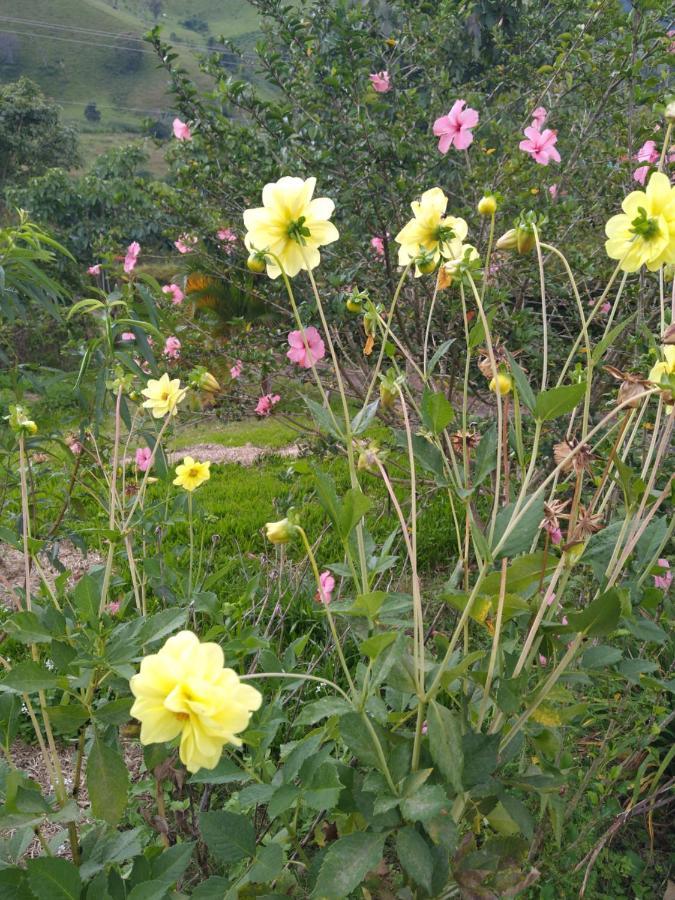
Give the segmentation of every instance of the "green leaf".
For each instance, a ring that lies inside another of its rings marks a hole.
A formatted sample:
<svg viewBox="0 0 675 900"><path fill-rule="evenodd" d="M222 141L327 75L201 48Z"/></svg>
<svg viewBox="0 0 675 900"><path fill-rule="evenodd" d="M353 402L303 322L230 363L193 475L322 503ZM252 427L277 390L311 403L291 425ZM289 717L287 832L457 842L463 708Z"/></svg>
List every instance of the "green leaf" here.
<svg viewBox="0 0 675 900"><path fill-rule="evenodd" d="M303 801L309 807L316 810L331 809L336 806L344 786L339 779L336 767L333 762L324 762L316 771L303 795Z"/></svg>
<svg viewBox="0 0 675 900"><path fill-rule="evenodd" d="M168 892L168 887L164 881L158 879L154 879L135 885L127 896L127 900L165 900Z"/></svg>
<svg viewBox="0 0 675 900"><path fill-rule="evenodd" d="M435 370L436 366L442 357L447 351L451 345L456 341L454 337L443 342L436 350L431 359L427 368L427 373L430 377Z"/></svg>
<svg viewBox="0 0 675 900"><path fill-rule="evenodd" d="M346 745L364 766L372 766L381 771L381 764L368 731L364 723L362 715L355 713L349 713L340 719L339 728L340 734ZM387 740L383 730L372 720L371 723L377 732L386 754Z"/></svg>
<svg viewBox="0 0 675 900"><path fill-rule="evenodd" d="M525 804L517 798L511 794L504 793L501 798L501 802L504 808L510 817L517 825L522 834L529 840L531 840L534 832L535 822L529 810Z"/></svg>
<svg viewBox="0 0 675 900"><path fill-rule="evenodd" d="M27 862L28 881L32 892L38 900L79 900L82 889L82 883L80 875L76 867L69 861L54 857L38 857Z"/></svg>
<svg viewBox="0 0 675 900"><path fill-rule="evenodd" d="M195 842L184 842L170 847L152 859L151 864L152 878L163 882L168 886L173 884L179 880L189 865L195 846Z"/></svg>
<svg viewBox="0 0 675 900"><path fill-rule="evenodd" d="M537 551L533 553L521 556L514 560L508 565L506 573L506 593L518 594L527 598L535 592L541 580L544 580L554 571L558 564L557 558L542 551ZM483 581L481 587L481 593L489 595L499 595L501 579L501 571L496 571L487 576Z"/></svg>
<svg viewBox="0 0 675 900"><path fill-rule="evenodd" d="M487 735L469 732L464 735L462 740L464 761L463 780L464 789L468 790L480 784L487 782L497 766L500 738L499 734Z"/></svg>
<svg viewBox="0 0 675 900"><path fill-rule="evenodd" d="M612 647L608 645L599 645L590 648L584 652L581 662L584 668L598 669L615 664L622 659L622 652L617 648Z"/></svg>
<svg viewBox="0 0 675 900"><path fill-rule="evenodd" d="M247 881L260 884L270 883L278 877L282 870L284 863L284 855L282 846L280 844L272 843L261 848L258 852L254 862L247 876Z"/></svg>
<svg viewBox="0 0 675 900"><path fill-rule="evenodd" d="M668 639L667 633L656 623L644 617L639 617L634 620L630 619L626 619L626 627L638 640L657 644L664 644Z"/></svg>
<svg viewBox="0 0 675 900"><path fill-rule="evenodd" d="M100 601L102 585L102 572L100 578L90 574L85 574L77 583L72 593L72 603L82 620L91 623L98 623Z"/></svg>
<svg viewBox="0 0 675 900"><path fill-rule="evenodd" d="M15 665L12 669L0 682L0 691L4 690L20 693L32 693L41 690L48 690L59 686L59 681L57 676L39 664L31 660L25 660Z"/></svg>
<svg viewBox="0 0 675 900"><path fill-rule="evenodd" d="M372 422L376 416L379 404L379 398L367 405L357 412L351 422L352 435L358 435L364 432Z"/></svg>
<svg viewBox="0 0 675 900"><path fill-rule="evenodd" d="M429 745L431 756L436 766L447 783L458 793L462 791L462 778L463 760L462 741L460 725L456 715L433 700L429 704L427 715L427 721Z"/></svg>
<svg viewBox="0 0 675 900"><path fill-rule="evenodd" d="M319 429L331 435L339 440L343 440L344 438L341 432L336 429L330 412L324 407L310 398L305 396L303 399L315 423Z"/></svg>
<svg viewBox="0 0 675 900"><path fill-rule="evenodd" d="M381 652L389 646L395 641L397 636L395 632L382 632L372 636L360 644L359 649L362 654L368 656L371 660L375 660L379 656Z"/></svg>
<svg viewBox="0 0 675 900"><path fill-rule="evenodd" d="M294 723L299 726L313 725L322 719L337 715L340 716L353 711L352 706L345 700L339 697L325 697L304 705L300 714Z"/></svg>
<svg viewBox="0 0 675 900"><path fill-rule="evenodd" d="M403 799L400 804L401 813L406 820L410 822L420 821L424 822L433 818L445 810L449 812L451 805L443 788L439 785L423 784L413 796Z"/></svg>
<svg viewBox="0 0 675 900"><path fill-rule="evenodd" d="M626 327L635 317L638 313L634 313L623 321L614 326L593 349L591 355L591 359L594 366L598 364L607 349L613 344L616 339Z"/></svg>
<svg viewBox="0 0 675 900"><path fill-rule="evenodd" d="M40 620L34 612L22 611L14 614L7 620L5 627L9 635L20 642L25 644L36 643L47 643L52 640L52 636L49 630Z"/></svg>
<svg viewBox="0 0 675 900"><path fill-rule="evenodd" d="M22 704L20 698L16 695L12 693L0 694L0 742L8 750L18 732L22 714Z"/></svg>
<svg viewBox="0 0 675 900"><path fill-rule="evenodd" d="M560 630L560 632L582 632L589 637L603 636L610 633L616 629L621 615L621 600L619 591L614 588L595 599L587 608L580 612L568 614L569 624Z"/></svg>
<svg viewBox="0 0 675 900"><path fill-rule="evenodd" d="M218 862L226 864L253 857L255 853L256 844L254 827L246 816L224 811L209 811L200 814L200 828L202 837L211 853Z"/></svg>
<svg viewBox="0 0 675 900"><path fill-rule="evenodd" d="M421 406L421 411L422 421L425 428L435 434L441 433L452 421L454 417L454 412L452 407L446 396L441 392L433 392L425 388L422 399Z"/></svg>
<svg viewBox="0 0 675 900"><path fill-rule="evenodd" d="M205 769L201 769L196 773L190 776L189 783L204 784L223 784L235 782L245 783L251 780L251 776L246 772L240 768L231 760L227 757L223 756L215 768L210 770Z"/></svg>
<svg viewBox="0 0 675 900"><path fill-rule="evenodd" d="M542 392L537 396L534 409L534 416L541 421L549 421L572 411L583 398L586 390L585 382L576 384L562 385Z"/></svg>
<svg viewBox="0 0 675 900"><path fill-rule="evenodd" d="M382 858L386 834L380 834L357 832L339 839L330 845L323 858L316 883L311 896L323 900L345 900L361 883L369 872L378 866Z"/></svg>
<svg viewBox="0 0 675 900"><path fill-rule="evenodd" d="M106 744L96 735L88 759L86 777L88 791L94 816L114 825L120 822L126 809L129 784L129 771L120 753Z"/></svg>
<svg viewBox="0 0 675 900"><path fill-rule="evenodd" d="M351 615L365 616L370 619L375 619L387 596L386 592L382 591L374 591L364 594L357 595L352 605L345 612Z"/></svg>
<svg viewBox="0 0 675 900"><path fill-rule="evenodd" d="M364 515L370 509L371 501L358 489L349 489L344 496L338 519L338 528L341 538L346 539Z"/></svg>
<svg viewBox="0 0 675 900"><path fill-rule="evenodd" d="M123 697L108 702L95 709L93 716L95 720L105 725L121 725L126 723L130 717L130 709L133 701L133 697Z"/></svg>
<svg viewBox="0 0 675 900"><path fill-rule="evenodd" d="M506 352L511 372L519 395L523 402L530 411L534 411L536 403L535 396L525 373L518 363L508 351Z"/></svg>
<svg viewBox="0 0 675 900"><path fill-rule="evenodd" d="M494 469L496 465L497 432L496 425L492 424L482 435L476 451L474 476L473 481L474 487L478 486Z"/></svg>
<svg viewBox="0 0 675 900"><path fill-rule="evenodd" d="M531 500L530 504L526 510L518 519L495 558L512 557L522 554L530 548L539 530L539 526L544 514L544 501L542 496L526 495L521 506ZM513 517L516 504L510 503L499 511L496 520L493 541L493 549L497 548Z"/></svg>
<svg viewBox="0 0 675 900"><path fill-rule="evenodd" d="M66 734L75 734L89 719L89 714L87 709L77 700L72 700L72 703L48 707L49 716L52 724L58 732Z"/></svg>
<svg viewBox="0 0 675 900"><path fill-rule="evenodd" d="M396 852L400 863L404 871L416 884L420 886L430 895L431 889L433 866L433 859L428 844L414 827L406 827L399 830L396 837Z"/></svg>

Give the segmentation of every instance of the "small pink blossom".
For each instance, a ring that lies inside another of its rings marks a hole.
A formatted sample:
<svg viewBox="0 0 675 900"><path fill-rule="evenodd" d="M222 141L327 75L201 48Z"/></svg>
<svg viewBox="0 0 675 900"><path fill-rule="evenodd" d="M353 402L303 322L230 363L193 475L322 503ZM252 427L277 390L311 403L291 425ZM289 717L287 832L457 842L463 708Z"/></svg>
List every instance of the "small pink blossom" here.
<svg viewBox="0 0 675 900"><path fill-rule="evenodd" d="M269 416L274 405L275 405L281 400L280 395L268 394L260 397L254 411L260 416Z"/></svg>
<svg viewBox="0 0 675 900"><path fill-rule="evenodd" d="M564 615L561 620L561 624L564 626L565 626L569 625L567 616Z"/></svg>
<svg viewBox="0 0 675 900"><path fill-rule="evenodd" d="M132 332L123 332L121 335L121 339L124 341L132 342L136 340L135 334Z"/></svg>
<svg viewBox="0 0 675 900"><path fill-rule="evenodd" d="M304 330L304 336L300 330L289 332L288 341L290 348L286 355L290 360L307 369L311 368L314 364L325 356L325 345L317 329L312 325Z"/></svg>
<svg viewBox="0 0 675 900"><path fill-rule="evenodd" d="M544 528L548 533L551 541L554 545L558 545L562 540L562 533L560 528L555 521L547 520L544 524Z"/></svg>
<svg viewBox="0 0 675 900"><path fill-rule="evenodd" d="M187 123L183 122L177 116L173 121L173 133L176 139L180 141L188 141L192 140L192 135L191 130Z"/></svg>
<svg viewBox="0 0 675 900"><path fill-rule="evenodd" d="M542 654L540 654L538 658L540 666L545 667L546 666L548 661L546 657Z"/></svg>
<svg viewBox="0 0 675 900"><path fill-rule="evenodd" d="M317 592L316 599L325 605L329 605L332 599L332 593L335 587L335 580L332 574L326 570L320 574L320 587Z"/></svg>
<svg viewBox="0 0 675 900"><path fill-rule="evenodd" d="M611 302L607 301L605 301L600 307L600 311L605 314L608 314L611 310Z"/></svg>
<svg viewBox="0 0 675 900"><path fill-rule="evenodd" d="M549 607L555 602L556 598L556 594L552 591L547 598L546 602Z"/></svg>
<svg viewBox="0 0 675 900"><path fill-rule="evenodd" d="M646 178L648 174L650 167L646 164L635 169L633 173L633 179L639 183L640 185L644 186Z"/></svg>
<svg viewBox="0 0 675 900"><path fill-rule="evenodd" d="M659 589L665 592L669 590L673 580L673 575L670 569L670 565L667 559L662 558L658 560L658 566L665 570L664 574L654 576L654 586Z"/></svg>
<svg viewBox="0 0 675 900"><path fill-rule="evenodd" d="M181 254L193 253L198 240L197 236L185 234L182 234L174 243L174 245Z"/></svg>
<svg viewBox="0 0 675 900"><path fill-rule="evenodd" d="M557 184L553 184L548 187L548 191L552 199L556 199L558 194L558 186Z"/></svg>
<svg viewBox="0 0 675 900"><path fill-rule="evenodd" d="M530 126L523 131L527 139L519 142L519 148L530 155L539 165L548 165L551 160L558 162L562 161L555 145L557 141L557 136L556 132L546 128L543 132L532 126Z"/></svg>
<svg viewBox="0 0 675 900"><path fill-rule="evenodd" d="M138 448L135 453L135 462L137 467L141 472L145 472L150 468L152 455L152 451L147 446L142 448Z"/></svg>
<svg viewBox="0 0 675 900"><path fill-rule="evenodd" d="M241 360L237 359L234 365L230 369L230 374L232 379L236 380L241 376L243 368L243 364Z"/></svg>
<svg viewBox="0 0 675 900"><path fill-rule="evenodd" d="M141 249L140 245L137 241L133 241L128 247L124 260L124 272L128 274L135 268Z"/></svg>
<svg viewBox="0 0 675 900"><path fill-rule="evenodd" d="M377 256L383 257L385 253L383 237L375 236L371 238L370 245Z"/></svg>
<svg viewBox="0 0 675 900"><path fill-rule="evenodd" d="M428 732L428 724L426 720L424 720L422 724L421 733L425 736Z"/></svg>
<svg viewBox="0 0 675 900"><path fill-rule="evenodd" d="M439 151L445 155L453 144L457 150L467 149L473 141L473 134L471 130L479 123L479 112L468 106L465 110L466 101L458 99L453 105L449 113L435 120L433 127L433 134L440 138L438 146Z"/></svg>
<svg viewBox="0 0 675 900"><path fill-rule="evenodd" d="M116 615L119 611L121 605L121 601L112 601L105 606L106 611L111 615Z"/></svg>
<svg viewBox="0 0 675 900"><path fill-rule="evenodd" d="M538 106L532 113L532 126L540 131L547 118L548 114L547 110L542 106Z"/></svg>
<svg viewBox="0 0 675 900"><path fill-rule="evenodd" d="M659 160L660 154L657 148L655 140L647 140L636 154L637 161L652 164Z"/></svg>
<svg viewBox="0 0 675 900"><path fill-rule="evenodd" d="M162 292L168 295L171 294L171 301L174 305L178 305L182 303L185 296L179 285L174 283L163 285Z"/></svg>
<svg viewBox="0 0 675 900"><path fill-rule="evenodd" d="M391 85L388 71L384 70L377 73L373 73L368 75L374 90L379 93L386 93L391 89Z"/></svg>
<svg viewBox="0 0 675 900"><path fill-rule="evenodd" d="M88 274L98 276L101 272L101 264L96 264L88 267L87 272Z"/></svg>
<svg viewBox="0 0 675 900"><path fill-rule="evenodd" d="M238 239L236 233L229 227L227 228L219 229L216 234L217 238L223 245L222 249L223 249L225 253L230 254L235 250L234 244L236 244Z"/></svg>
<svg viewBox="0 0 675 900"><path fill-rule="evenodd" d="M181 343L177 337L173 336L170 336L166 339L163 352L165 357L172 360L176 360L180 357Z"/></svg>

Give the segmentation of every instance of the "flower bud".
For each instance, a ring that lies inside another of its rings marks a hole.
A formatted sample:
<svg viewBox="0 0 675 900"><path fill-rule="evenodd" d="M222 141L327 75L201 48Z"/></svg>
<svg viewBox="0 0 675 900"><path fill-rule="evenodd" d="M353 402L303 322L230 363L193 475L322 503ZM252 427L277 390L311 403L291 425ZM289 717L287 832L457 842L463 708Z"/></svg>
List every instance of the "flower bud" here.
<svg viewBox="0 0 675 900"><path fill-rule="evenodd" d="M534 231L526 227L518 226L516 229L516 244L517 252L522 255L529 253L534 248L536 243Z"/></svg>
<svg viewBox="0 0 675 900"><path fill-rule="evenodd" d="M200 389L210 393L216 393L220 391L220 386L218 382L210 372L207 371L200 375L199 384Z"/></svg>
<svg viewBox="0 0 675 900"><path fill-rule="evenodd" d="M667 104L665 108L664 115L666 120L671 123L675 123L675 99L671 99Z"/></svg>
<svg viewBox="0 0 675 900"><path fill-rule="evenodd" d="M499 250L511 250L516 249L517 245L516 233L516 229L510 229L498 239L495 246Z"/></svg>
<svg viewBox="0 0 675 900"><path fill-rule="evenodd" d="M297 531L297 526L291 523L288 517L278 521L266 523L265 527L267 539L272 543L277 544L282 544L290 542L294 537Z"/></svg>
<svg viewBox="0 0 675 900"><path fill-rule="evenodd" d="M485 216L491 216L495 214L497 209L497 203L496 198L492 195L484 195L477 204L477 210L480 215Z"/></svg>
<svg viewBox="0 0 675 900"><path fill-rule="evenodd" d="M247 260L247 267L252 273L259 274L265 271L266 264L264 254L258 251L257 251L250 254Z"/></svg>
<svg viewBox="0 0 675 900"><path fill-rule="evenodd" d="M436 269L438 261L432 253L425 253L427 252L421 254L415 261L416 267L419 272L424 275L433 273Z"/></svg>
<svg viewBox="0 0 675 900"><path fill-rule="evenodd" d="M393 404L397 395L395 391L390 388L390 386L385 383L381 383L379 391L380 393L380 400L382 405L385 409L389 409Z"/></svg>
<svg viewBox="0 0 675 900"><path fill-rule="evenodd" d="M489 384L489 389L492 391L497 392L502 396L508 395L512 388L512 379L509 375L502 373L498 373L496 378L492 378Z"/></svg>
<svg viewBox="0 0 675 900"><path fill-rule="evenodd" d="M36 434L38 429L36 423L28 417L29 413L28 409L19 405L9 407L9 416L5 417L8 422L11 429L18 435L22 434L26 436L31 436Z"/></svg>

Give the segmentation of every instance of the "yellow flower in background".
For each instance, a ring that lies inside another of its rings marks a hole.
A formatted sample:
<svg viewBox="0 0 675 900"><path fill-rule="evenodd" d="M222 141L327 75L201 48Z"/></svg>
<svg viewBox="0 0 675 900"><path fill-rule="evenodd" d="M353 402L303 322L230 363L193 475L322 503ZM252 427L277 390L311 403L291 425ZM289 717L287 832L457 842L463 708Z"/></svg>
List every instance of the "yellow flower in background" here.
<svg viewBox="0 0 675 900"><path fill-rule="evenodd" d="M663 347L665 359L656 363L649 372L648 380L656 385L660 384L662 376L667 376L675 374L675 345L667 345Z"/></svg>
<svg viewBox="0 0 675 900"><path fill-rule="evenodd" d="M304 179L286 176L273 183L266 184L262 192L263 207L249 209L244 212L244 221L247 231L244 241L247 249L253 253L267 251L276 255L288 277L294 277L300 270L311 270L320 264L319 248L338 240L339 234L334 224L328 221L335 210L333 201L327 198L312 198L316 183L315 177ZM273 280L282 273L276 260L266 257L267 273Z"/></svg>
<svg viewBox="0 0 675 900"><path fill-rule="evenodd" d="M492 391L497 392L502 396L506 396L511 391L513 382L511 376L503 373L498 373L496 378L492 378L489 384L489 389Z"/></svg>
<svg viewBox="0 0 675 900"><path fill-rule="evenodd" d="M201 768L212 769L218 764L225 743L241 746L242 742L236 735L248 727L251 713L261 707L262 695L253 687L242 683L233 669L225 668L222 649L216 643L201 643L193 632L183 631L167 640L158 653L146 657L142 660L139 673L131 678L129 686L135 698L130 714L141 722L140 740L143 745L170 741L180 735L180 759L192 774Z"/></svg>
<svg viewBox="0 0 675 900"><path fill-rule="evenodd" d="M190 493L210 478L210 462L201 462L194 460L191 456L186 456L181 464L176 467L176 477L173 482L174 485L182 487Z"/></svg>
<svg viewBox="0 0 675 900"><path fill-rule="evenodd" d="M661 265L675 263L675 189L665 174L658 172L652 175L645 191L633 191L622 202L623 212L608 219L605 230L608 239L605 245L608 256L619 261L622 270L629 273L637 271L645 264L650 271L657 271Z"/></svg>
<svg viewBox="0 0 675 900"><path fill-rule="evenodd" d="M278 521L266 523L265 527L267 539L272 543L288 543L294 537L297 532L296 526L291 523L287 517Z"/></svg>
<svg viewBox="0 0 675 900"><path fill-rule="evenodd" d="M441 258L456 258L460 255L462 243L468 232L467 223L461 218L445 215L448 199L441 189L437 187L423 193L420 200L411 203L414 218L409 221L394 238L400 244L398 258L399 265L405 266L423 253L430 254L437 265ZM422 273L416 264L415 275L419 277Z"/></svg>
<svg viewBox="0 0 675 900"><path fill-rule="evenodd" d="M177 411L177 406L184 398L187 390L181 388L179 379L170 379L168 374L164 373L159 379L150 379L145 389L141 393L147 398L143 404L144 408L150 409L154 418L162 418L167 415L175 415Z"/></svg>

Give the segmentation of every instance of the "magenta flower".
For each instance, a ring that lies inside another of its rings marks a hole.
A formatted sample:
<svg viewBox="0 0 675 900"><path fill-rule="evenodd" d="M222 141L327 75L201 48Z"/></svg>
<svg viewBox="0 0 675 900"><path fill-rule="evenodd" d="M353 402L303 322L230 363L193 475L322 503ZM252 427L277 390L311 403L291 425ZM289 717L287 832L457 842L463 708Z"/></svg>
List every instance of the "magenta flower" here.
<svg viewBox="0 0 675 900"><path fill-rule="evenodd" d="M556 595L553 591L548 597L546 601L547 606L551 606L556 600Z"/></svg>
<svg viewBox="0 0 675 900"><path fill-rule="evenodd" d="M379 93L386 93L391 89L391 85L388 71L384 70L377 73L373 73L368 75L374 90Z"/></svg>
<svg viewBox="0 0 675 900"><path fill-rule="evenodd" d="M538 658L540 666L545 667L547 664L547 657L542 654L540 654Z"/></svg>
<svg viewBox="0 0 675 900"><path fill-rule="evenodd" d="M192 140L192 134L189 125L182 121L177 116L173 121L173 133L176 139L180 141L188 141Z"/></svg>
<svg viewBox="0 0 675 900"><path fill-rule="evenodd" d="M557 133L547 128L542 133L536 127L530 126L523 131L527 139L519 142L519 148L530 155L539 164L544 165L548 165L551 160L557 162L561 161L560 155L554 145L557 141Z"/></svg>
<svg viewBox="0 0 675 900"><path fill-rule="evenodd" d="M655 140L649 140L645 142L636 155L636 159L641 162L652 163L658 162L660 155L657 149Z"/></svg>
<svg viewBox="0 0 675 900"><path fill-rule="evenodd" d="M421 733L425 736L428 732L428 724L427 720L424 720L422 724Z"/></svg>
<svg viewBox="0 0 675 900"><path fill-rule="evenodd" d="M320 574L320 588L317 592L316 599L325 605L329 605L332 599L332 593L335 587L335 580L331 573L326 570Z"/></svg>
<svg viewBox="0 0 675 900"><path fill-rule="evenodd" d="M135 462L137 467L141 472L145 472L150 468L152 455L152 451L147 446L142 448L138 448L135 453Z"/></svg>
<svg viewBox="0 0 675 900"><path fill-rule="evenodd" d="M304 330L304 338L301 330L293 331L288 334L288 342L291 348L286 355L290 360L307 369L311 368L314 364L325 356L325 345L317 329L313 325Z"/></svg>
<svg viewBox="0 0 675 900"><path fill-rule="evenodd" d="M600 310L602 313L607 314L611 311L611 303L608 301L606 301L601 305Z"/></svg>
<svg viewBox="0 0 675 900"><path fill-rule="evenodd" d="M182 254L193 252L198 241L197 237L193 235L183 234L174 242L174 245L178 251Z"/></svg>
<svg viewBox="0 0 675 900"><path fill-rule="evenodd" d="M241 360L237 359L235 364L230 368L230 374L232 379L236 380L241 376L243 365Z"/></svg>
<svg viewBox="0 0 675 900"><path fill-rule="evenodd" d="M128 274L135 268L139 254L140 256L141 249L140 245L137 241L133 241L128 247L124 260L124 272Z"/></svg>
<svg viewBox="0 0 675 900"><path fill-rule="evenodd" d="M136 340L135 334L131 332L124 332L121 334L121 338L123 341L127 341L131 342Z"/></svg>
<svg viewBox="0 0 675 900"><path fill-rule="evenodd" d="M567 616L563 615L562 620L561 618L561 623L563 626L567 626L568 624L568 620Z"/></svg>
<svg viewBox="0 0 675 900"><path fill-rule="evenodd" d="M230 228L224 228L218 230L216 234L217 238L223 245L222 249L228 254L230 254L235 250L234 246L238 239L236 233Z"/></svg>
<svg viewBox="0 0 675 900"><path fill-rule="evenodd" d="M468 149L473 140L472 129L479 123L479 114L475 109L467 107L465 110L466 101L459 99L453 104L450 113L435 120L433 127L433 134L440 138L438 148L442 154L446 154L452 145L458 150Z"/></svg>
<svg viewBox="0 0 675 900"><path fill-rule="evenodd" d="M383 237L375 236L371 238L370 245L374 251L377 256L383 257L385 253Z"/></svg>
<svg viewBox="0 0 675 900"><path fill-rule="evenodd" d="M539 105L532 113L532 126L540 131L547 118L548 114L547 110L543 107Z"/></svg>
<svg viewBox="0 0 675 900"><path fill-rule="evenodd" d="M654 586L664 592L668 591L673 581L673 575L670 569L670 565L667 559L662 558L658 560L658 566L665 570L663 574L654 576Z"/></svg>
<svg viewBox="0 0 675 900"><path fill-rule="evenodd" d="M96 276L101 273L101 264L96 264L88 267L87 272L88 274Z"/></svg>
<svg viewBox="0 0 675 900"><path fill-rule="evenodd" d="M172 360L177 360L180 356L181 342L176 336L170 336L166 339L163 352L165 357Z"/></svg>
<svg viewBox="0 0 675 900"><path fill-rule="evenodd" d="M105 606L105 610L111 615L116 615L119 611L121 605L121 601L112 601Z"/></svg>
<svg viewBox="0 0 675 900"><path fill-rule="evenodd" d="M185 296L179 285L173 283L162 286L162 292L171 295L171 301L174 305L178 305L182 303Z"/></svg>
<svg viewBox="0 0 675 900"><path fill-rule="evenodd" d="M259 398L255 411L260 416L269 416L274 405L275 405L281 400L280 395L267 394Z"/></svg>
<svg viewBox="0 0 675 900"><path fill-rule="evenodd" d="M556 199L558 194L558 186L557 184L553 184L548 187L548 191L552 199Z"/></svg>

